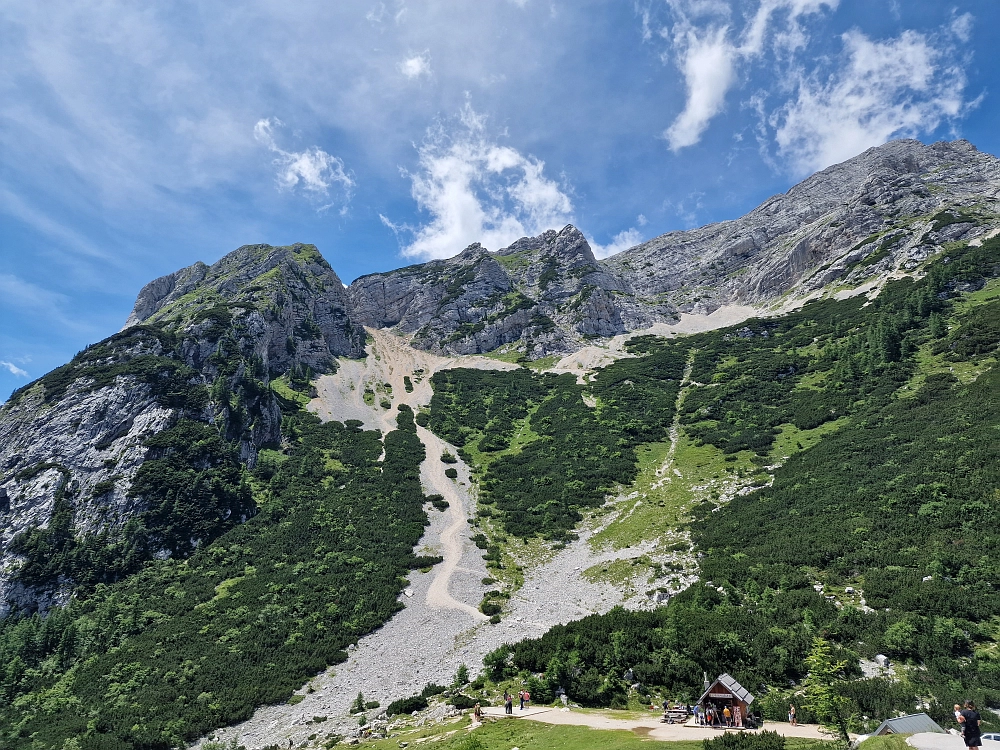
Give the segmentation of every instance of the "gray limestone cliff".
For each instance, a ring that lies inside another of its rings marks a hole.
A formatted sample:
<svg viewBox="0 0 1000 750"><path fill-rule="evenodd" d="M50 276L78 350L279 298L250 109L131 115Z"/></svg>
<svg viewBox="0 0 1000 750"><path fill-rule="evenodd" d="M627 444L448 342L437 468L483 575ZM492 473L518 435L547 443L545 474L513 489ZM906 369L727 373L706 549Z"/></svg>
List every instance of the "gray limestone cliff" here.
<svg viewBox="0 0 1000 750"><path fill-rule="evenodd" d="M489 352L507 344L515 344L529 356L572 351L588 340L609 337L662 320L672 320L674 311L670 306L649 305L635 306L628 283L599 264L581 231L569 225L558 232L550 230L535 238L523 238L510 246L492 253L475 243L453 258L358 278L348 290L355 317L372 327L393 327L412 336L411 343L418 348L457 354Z"/></svg>
<svg viewBox="0 0 1000 750"><path fill-rule="evenodd" d="M120 556L168 556L201 543L253 512L239 478L239 463L253 467L259 448L282 441L280 399L271 386L279 378L285 389L308 390L311 374L336 369L336 358L364 356L365 330L351 318L344 286L313 245L275 246L243 246L210 266L199 263L149 283L141 292L123 331L82 351L72 361L14 393L0 411L0 617L11 610L34 611L65 600L84 576L92 575L75 552L91 540L93 548L114 550ZM163 520L151 461L178 461L186 450L191 485L199 485L197 502L207 508L189 539L170 539L171 522ZM140 542L125 544L125 534L138 523L144 527ZM152 478L141 492L134 487L144 468ZM192 434L206 447L194 451L182 443ZM108 568L123 568L122 560L107 560Z"/></svg>
<svg viewBox="0 0 1000 750"><path fill-rule="evenodd" d="M835 283L849 289L896 271L911 272L951 242L971 240L988 232L1000 222L1000 160L963 140L926 145L914 140L899 140L877 147L813 175L781 195L774 196L743 217L692 230L667 233L602 262L609 271L627 279L639 304L671 303L683 311L709 312L724 303L767 305L783 295L802 297L814 294Z"/></svg>

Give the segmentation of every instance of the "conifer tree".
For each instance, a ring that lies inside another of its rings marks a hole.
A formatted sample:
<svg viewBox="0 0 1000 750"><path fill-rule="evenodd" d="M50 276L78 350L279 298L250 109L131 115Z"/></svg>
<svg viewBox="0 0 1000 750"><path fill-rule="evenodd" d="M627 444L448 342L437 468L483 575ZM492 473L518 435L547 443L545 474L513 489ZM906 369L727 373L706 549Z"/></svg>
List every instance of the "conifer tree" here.
<svg viewBox="0 0 1000 750"><path fill-rule="evenodd" d="M805 695L804 706L814 713L821 724L837 733L840 739L846 746L851 740L848 732L849 700L838 691L838 685L845 681L844 670L848 661L835 661L830 643L821 637L814 637L810 654L804 660L809 671L803 683L803 687Z"/></svg>

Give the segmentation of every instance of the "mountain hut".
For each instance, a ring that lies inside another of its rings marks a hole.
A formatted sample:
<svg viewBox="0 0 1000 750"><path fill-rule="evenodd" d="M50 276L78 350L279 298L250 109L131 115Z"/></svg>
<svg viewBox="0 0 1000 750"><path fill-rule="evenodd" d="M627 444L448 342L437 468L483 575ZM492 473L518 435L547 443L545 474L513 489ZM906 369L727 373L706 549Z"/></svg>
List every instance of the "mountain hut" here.
<svg viewBox="0 0 1000 750"><path fill-rule="evenodd" d="M732 677L728 673L724 673L706 687L704 692L698 702L704 712L708 708L713 708L718 719L721 723L724 709L728 707L732 715L734 726L741 727L745 725L754 696L745 689Z"/></svg>

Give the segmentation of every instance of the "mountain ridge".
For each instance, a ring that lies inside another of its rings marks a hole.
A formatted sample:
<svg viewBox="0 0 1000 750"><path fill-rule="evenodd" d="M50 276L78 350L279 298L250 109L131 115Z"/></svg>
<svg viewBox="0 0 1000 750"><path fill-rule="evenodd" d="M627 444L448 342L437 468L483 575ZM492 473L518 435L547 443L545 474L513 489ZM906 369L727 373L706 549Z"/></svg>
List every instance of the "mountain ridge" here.
<svg viewBox="0 0 1000 750"><path fill-rule="evenodd" d="M599 339L675 321L680 313L710 313L724 304L748 304L766 308L784 295L809 299L834 282L854 287L897 271L911 272L950 242L981 236L995 226L1000 209L1000 161L963 140L926 145L914 140L898 140L871 149L843 163L829 167L766 201L740 218L662 235L603 260L597 260L582 234L572 224L491 252L474 243L454 257L357 278L347 289L355 311L368 326L391 327L410 337L412 345L440 353L472 354L508 347L529 358L570 352Z"/></svg>

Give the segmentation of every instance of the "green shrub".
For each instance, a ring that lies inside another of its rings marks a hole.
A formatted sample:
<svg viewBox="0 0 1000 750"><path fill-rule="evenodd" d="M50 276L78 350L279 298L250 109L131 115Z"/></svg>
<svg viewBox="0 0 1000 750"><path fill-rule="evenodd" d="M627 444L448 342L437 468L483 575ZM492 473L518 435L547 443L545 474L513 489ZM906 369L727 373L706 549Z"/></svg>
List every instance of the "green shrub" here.
<svg viewBox="0 0 1000 750"><path fill-rule="evenodd" d="M703 740L704 750L785 750L785 738L776 732L769 730L764 730L756 733L740 732L727 732L717 737Z"/></svg>
<svg viewBox="0 0 1000 750"><path fill-rule="evenodd" d="M469 709L474 707L477 701L477 700L460 693L451 697L448 701L449 704L460 710Z"/></svg>
<svg viewBox="0 0 1000 750"><path fill-rule="evenodd" d="M430 698L446 692L447 688L433 683L429 683L422 689L421 696L425 698Z"/></svg>
<svg viewBox="0 0 1000 750"><path fill-rule="evenodd" d="M403 699L399 699L390 703L386 710L388 716L404 714L411 714L416 711L425 710L428 706L427 698L421 695L416 695Z"/></svg>

